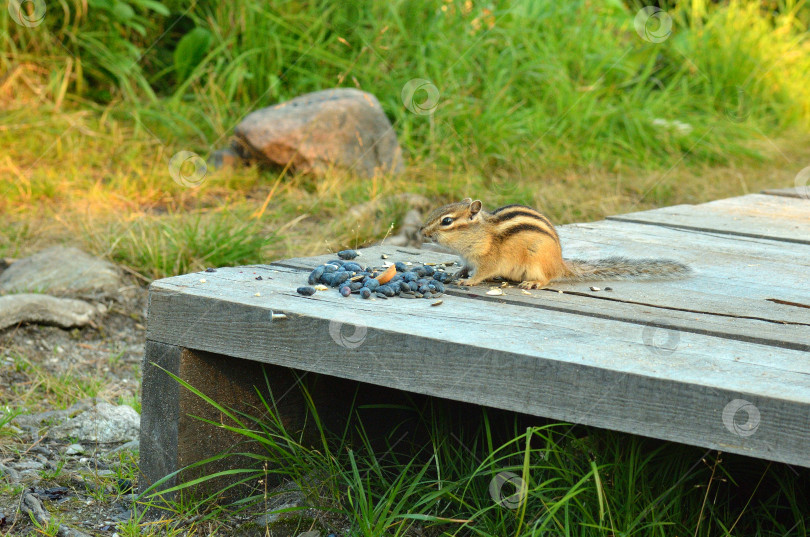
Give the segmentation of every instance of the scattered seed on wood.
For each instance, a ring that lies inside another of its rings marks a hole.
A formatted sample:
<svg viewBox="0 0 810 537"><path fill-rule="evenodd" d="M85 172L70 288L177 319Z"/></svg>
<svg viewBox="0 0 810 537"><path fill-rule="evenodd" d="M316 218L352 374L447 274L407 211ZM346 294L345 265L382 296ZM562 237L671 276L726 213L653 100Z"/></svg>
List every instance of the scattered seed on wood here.
<svg viewBox="0 0 810 537"><path fill-rule="evenodd" d="M381 259L387 259L390 257L386 254L381 254Z"/></svg>
<svg viewBox="0 0 810 537"><path fill-rule="evenodd" d="M350 260L354 259L360 255L358 251L352 250L345 250L338 252L337 256L341 259L346 260Z"/></svg>
<svg viewBox="0 0 810 537"><path fill-rule="evenodd" d="M521 291L524 295L531 296L535 296L532 293L524 289L522 289Z"/></svg>
<svg viewBox="0 0 810 537"><path fill-rule="evenodd" d="M384 284L391 280L397 272L395 265L390 265L386 271L376 278L380 284Z"/></svg>
<svg viewBox="0 0 810 537"><path fill-rule="evenodd" d="M329 289L326 285L320 284L314 286L314 289L318 291L325 291Z"/></svg>
<svg viewBox="0 0 810 537"><path fill-rule="evenodd" d="M207 280L205 279L200 279L199 282L202 283L206 283Z"/></svg>
<svg viewBox="0 0 810 537"><path fill-rule="evenodd" d="M502 289L498 288L493 288L486 292L487 296L488 295L496 296L503 295L503 293Z"/></svg>
<svg viewBox="0 0 810 537"><path fill-rule="evenodd" d="M255 297L260 297L261 295L261 294L257 292L257 293L254 294Z"/></svg>
<svg viewBox="0 0 810 537"><path fill-rule="evenodd" d="M596 292L602 290L598 287L592 286L591 285L590 290Z"/></svg>
<svg viewBox="0 0 810 537"><path fill-rule="evenodd" d="M431 303L431 306L438 306L442 304L443 302L442 300L438 300L438 301Z"/></svg>

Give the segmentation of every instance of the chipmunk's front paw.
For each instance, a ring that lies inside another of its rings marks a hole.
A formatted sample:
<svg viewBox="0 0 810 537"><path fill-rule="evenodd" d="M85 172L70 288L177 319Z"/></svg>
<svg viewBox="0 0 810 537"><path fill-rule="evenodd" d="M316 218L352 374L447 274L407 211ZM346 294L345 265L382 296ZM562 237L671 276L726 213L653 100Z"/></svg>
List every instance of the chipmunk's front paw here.
<svg viewBox="0 0 810 537"><path fill-rule="evenodd" d="M519 284L519 287L523 289L541 289L547 286L548 281L534 280L536 281L524 281Z"/></svg>

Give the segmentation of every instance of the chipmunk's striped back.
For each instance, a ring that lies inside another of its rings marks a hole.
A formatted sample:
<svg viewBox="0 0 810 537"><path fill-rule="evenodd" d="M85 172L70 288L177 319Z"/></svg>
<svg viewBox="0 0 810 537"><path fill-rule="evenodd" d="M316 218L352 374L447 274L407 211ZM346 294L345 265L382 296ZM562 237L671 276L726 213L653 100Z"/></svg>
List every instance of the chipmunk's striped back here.
<svg viewBox="0 0 810 537"><path fill-rule="evenodd" d="M492 212L489 221L496 226L497 232L497 238L502 242L519 233L530 232L543 234L549 237L559 244L559 238L554 227L546 217L534 209L523 205L514 204L499 208Z"/></svg>

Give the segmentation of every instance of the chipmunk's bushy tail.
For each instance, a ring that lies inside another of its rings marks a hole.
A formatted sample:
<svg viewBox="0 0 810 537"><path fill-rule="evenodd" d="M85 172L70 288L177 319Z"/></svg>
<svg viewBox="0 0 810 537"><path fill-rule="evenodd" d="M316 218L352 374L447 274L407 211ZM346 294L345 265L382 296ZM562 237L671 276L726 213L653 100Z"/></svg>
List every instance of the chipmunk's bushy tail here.
<svg viewBox="0 0 810 537"><path fill-rule="evenodd" d="M611 257L597 260L585 260L569 259L565 260L567 272L558 281L578 282L583 281L606 280L657 279L680 278L688 275L693 271L686 265L676 261L664 259L630 259L622 257Z"/></svg>

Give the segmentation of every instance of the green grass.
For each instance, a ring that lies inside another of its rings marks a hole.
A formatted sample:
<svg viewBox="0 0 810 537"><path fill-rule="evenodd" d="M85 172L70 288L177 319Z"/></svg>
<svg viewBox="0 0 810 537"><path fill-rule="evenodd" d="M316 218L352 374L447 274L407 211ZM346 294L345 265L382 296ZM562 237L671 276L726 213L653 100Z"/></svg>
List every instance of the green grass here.
<svg viewBox="0 0 810 537"><path fill-rule="evenodd" d="M356 86L378 95L410 157L490 175L501 173L534 176L538 170L597 167L611 169L625 165L664 167L687 151L694 162L725 163L742 156L763 156L745 143L763 134L773 136L791 127L806 128L810 119L810 93L803 76L810 67L805 24L809 16L804 2L785 1L769 14L754 2L731 1L717 6L694 0L667 10L673 22L671 36L660 43L644 41L632 26L639 6L612 0L561 2L494 2L421 0L384 3L304 2L290 0L270 5L249 0L217 3L118 1L110 11L106 2L91 2L93 16L87 16L78 0L64 1L60 9L51 9L40 26L25 29L4 16L0 32L4 37L4 68L15 69L27 61L53 70L42 89L61 103L80 98L105 103L113 117L130 122L161 140L205 153L223 144L237 120L248 111L311 91L334 86ZM404 85L416 77L432 81L440 94L433 117L411 113L400 99ZM688 134L654 126L654 119L679 120L692 126Z"/></svg>
<svg viewBox="0 0 810 537"><path fill-rule="evenodd" d="M255 494L208 512L212 519L261 503L289 489L289 485L267 490L264 484L272 475L304 492L307 507L314 508L316 527L323 531L345 531L344 535L369 537L418 535L487 536L539 536L543 535L612 536L728 535L767 536L807 535L807 470L628 435L568 424L526 424L527 418L484 409L422 401L394 407L354 406L350 412L354 416L343 431L326 431L304 382L300 384L315 433L309 435L286 428L275 412L272 397L264 405L269 417L262 420L230 411L180 380L183 385L215 407L224 420L207 422L261 444L264 453L248 455L256 462L253 467L220 472L254 487ZM384 432L363 417L376 410L400 417ZM188 487L181 485L170 490L188 493ZM192 482L204 486L205 476Z"/></svg>

